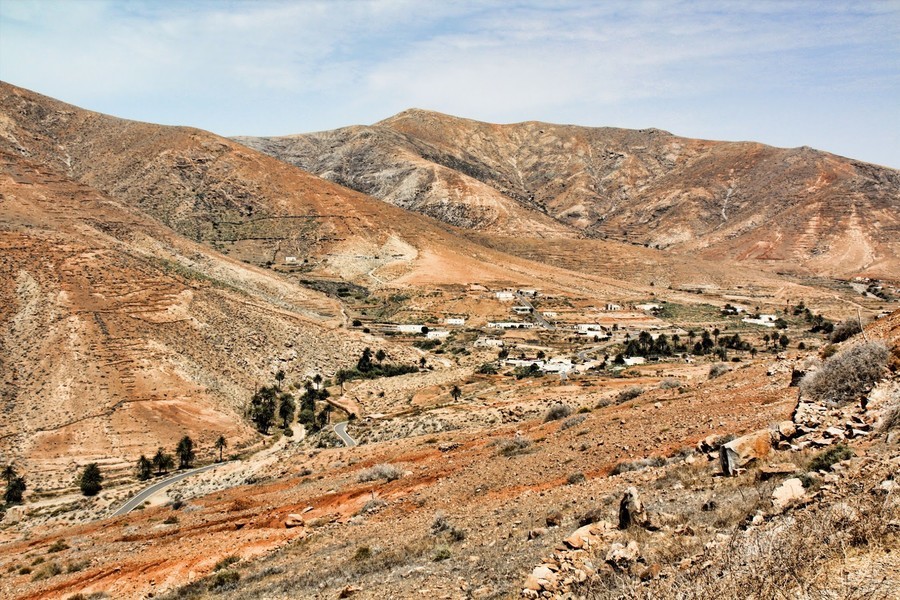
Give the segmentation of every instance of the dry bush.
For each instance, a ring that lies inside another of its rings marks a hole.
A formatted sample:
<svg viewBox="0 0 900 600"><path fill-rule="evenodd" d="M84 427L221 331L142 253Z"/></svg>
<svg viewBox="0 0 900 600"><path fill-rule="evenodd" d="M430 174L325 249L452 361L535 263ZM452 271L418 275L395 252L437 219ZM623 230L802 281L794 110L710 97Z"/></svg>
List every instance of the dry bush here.
<svg viewBox="0 0 900 600"><path fill-rule="evenodd" d="M548 422L562 419L572 414L572 408L563 404L558 404L552 407L551 407L545 416L544 422Z"/></svg>
<svg viewBox="0 0 900 600"><path fill-rule="evenodd" d="M801 382L801 390L803 394L832 405L842 405L855 400L870 390L883 375L887 365L888 351L882 342L868 342L845 350L825 360L821 368L807 375Z"/></svg>
<svg viewBox="0 0 900 600"><path fill-rule="evenodd" d="M516 437L518 438L513 438L498 440L492 444L498 446L498 454L509 457L525 454L531 451L532 442L528 438Z"/></svg>
<svg viewBox="0 0 900 600"><path fill-rule="evenodd" d="M840 343L861 332L862 331L858 319L851 318L843 321L834 328L830 338L831 342L836 343Z"/></svg>
<svg viewBox="0 0 900 600"><path fill-rule="evenodd" d="M585 414L579 414L569 418L564 421L560 427L561 430L569 429L578 425L585 421L586 417Z"/></svg>
<svg viewBox="0 0 900 600"><path fill-rule="evenodd" d="M713 379L719 377L723 375L731 370L726 364L722 363L716 363L710 367L708 378Z"/></svg>
<svg viewBox="0 0 900 600"><path fill-rule="evenodd" d="M395 466L389 464L381 463L373 466L360 472L356 479L360 482L368 482L382 479L386 481L393 481L398 479L402 476L402 472Z"/></svg>
<svg viewBox="0 0 900 600"><path fill-rule="evenodd" d="M626 472L642 470L649 467L658 467L666 464L666 460L661 457L650 457L631 461L623 461L617 464L610 473L610 475L618 475Z"/></svg>
<svg viewBox="0 0 900 600"><path fill-rule="evenodd" d="M644 392L643 388L639 386L632 386L623 390L616 396L615 401L616 404L621 404L625 402L629 401L638 397Z"/></svg>
<svg viewBox="0 0 900 600"><path fill-rule="evenodd" d="M681 387L681 382L677 379L673 377L669 377L660 381L658 385L659 389L667 390L670 389L676 389Z"/></svg>

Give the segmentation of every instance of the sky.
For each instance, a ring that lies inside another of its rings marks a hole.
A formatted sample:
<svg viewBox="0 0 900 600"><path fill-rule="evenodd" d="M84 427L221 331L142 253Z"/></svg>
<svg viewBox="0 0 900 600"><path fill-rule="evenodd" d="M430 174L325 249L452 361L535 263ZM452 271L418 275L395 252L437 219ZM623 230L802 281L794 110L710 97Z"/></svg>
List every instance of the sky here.
<svg viewBox="0 0 900 600"><path fill-rule="evenodd" d="M213 1L0 0L0 79L82 107L130 119L203 128L222 135L278 135L325 130L355 124L372 124L412 106L500 124L531 120L592 126L655 127L688 137L728 140L752 140L783 147L808 146L900 169L900 1L787 0L469 1L433 0Z"/></svg>

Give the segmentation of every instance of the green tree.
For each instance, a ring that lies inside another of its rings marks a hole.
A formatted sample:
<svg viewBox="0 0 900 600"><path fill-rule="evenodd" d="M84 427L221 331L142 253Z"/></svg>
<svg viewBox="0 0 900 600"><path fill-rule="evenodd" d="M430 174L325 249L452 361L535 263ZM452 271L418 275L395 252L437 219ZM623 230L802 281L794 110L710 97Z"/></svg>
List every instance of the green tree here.
<svg viewBox="0 0 900 600"><path fill-rule="evenodd" d="M5 489L4 499L7 504L17 504L22 502L24 492L27 487L25 478L16 474L8 477L6 491ZM7 477L7 471L4 469L4 476Z"/></svg>
<svg viewBox="0 0 900 600"><path fill-rule="evenodd" d="M277 407L277 391L274 387L266 386L256 392L251 399L249 412L249 416L260 433L267 434L274 421Z"/></svg>
<svg viewBox="0 0 900 600"><path fill-rule="evenodd" d="M137 478L142 481L149 480L152 476L152 472L153 464L145 455L141 455L137 462Z"/></svg>
<svg viewBox="0 0 900 600"><path fill-rule="evenodd" d="M284 393L279 396L279 404L278 415L282 422L282 428L288 429L292 421L293 421L296 410L296 405L293 396L287 393Z"/></svg>
<svg viewBox="0 0 900 600"><path fill-rule="evenodd" d="M357 370L363 373L366 373L372 370L372 352L370 348L366 347L358 360L357 366Z"/></svg>
<svg viewBox="0 0 900 600"><path fill-rule="evenodd" d="M383 362L386 358L386 354L383 349L380 349L376 352L375 357L378 362Z"/></svg>
<svg viewBox="0 0 900 600"><path fill-rule="evenodd" d="M782 334L779 339L779 343L783 349L787 347L789 343L789 338L784 334Z"/></svg>
<svg viewBox="0 0 900 600"><path fill-rule="evenodd" d="M152 464L157 470L157 474L161 474L174 467L174 461L173 457L165 452L162 447L159 447L157 452L152 459Z"/></svg>
<svg viewBox="0 0 900 600"><path fill-rule="evenodd" d="M222 462L223 458L223 450L227 447L227 443L226 439L224 435L220 435L216 440L214 446L219 452L219 462Z"/></svg>
<svg viewBox="0 0 900 600"><path fill-rule="evenodd" d="M347 373L343 370L339 370L336 374L335 378L337 383L340 385L342 395L344 392L344 384L347 380Z"/></svg>
<svg viewBox="0 0 900 600"><path fill-rule="evenodd" d="M8 486L18 475L18 474L13 464L10 464L3 468L2 475Z"/></svg>
<svg viewBox="0 0 900 600"><path fill-rule="evenodd" d="M187 469L191 467L196 455L195 455L193 439L186 435L178 442L176 449L176 454L179 460L179 469Z"/></svg>
<svg viewBox="0 0 900 600"><path fill-rule="evenodd" d="M89 463L79 477L79 486L84 496L95 496L101 491L103 478L97 463Z"/></svg>
<svg viewBox="0 0 900 600"><path fill-rule="evenodd" d="M313 378L313 381L317 390L319 390L321 386L323 379L321 375L321 374L316 373Z"/></svg>
<svg viewBox="0 0 900 600"><path fill-rule="evenodd" d="M277 387L280 389L283 382L285 378L285 374L284 370L280 369L275 373L275 379L277 383Z"/></svg>
<svg viewBox="0 0 900 600"><path fill-rule="evenodd" d="M458 401L462 394L462 392L460 388L456 385L454 385L450 392L450 394L452 397L454 401Z"/></svg>

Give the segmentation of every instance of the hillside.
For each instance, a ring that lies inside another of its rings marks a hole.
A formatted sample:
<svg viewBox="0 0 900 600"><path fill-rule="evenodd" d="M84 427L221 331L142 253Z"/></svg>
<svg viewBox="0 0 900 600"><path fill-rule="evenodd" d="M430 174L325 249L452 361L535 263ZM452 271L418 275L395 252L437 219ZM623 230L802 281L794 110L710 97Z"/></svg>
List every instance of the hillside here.
<svg viewBox="0 0 900 600"><path fill-rule="evenodd" d="M582 127L531 122L508 125L494 125L421 110L409 110L368 127L358 126L325 132L269 138L240 137L236 140L348 187L460 226L503 235L557 235L546 226L546 216L556 221L560 237L582 236L616 240L711 258L744 261L772 270L845 276L896 277L900 252L900 172L806 148L782 149L749 142L718 142L677 137L664 131ZM514 214L512 204L524 211Z"/></svg>

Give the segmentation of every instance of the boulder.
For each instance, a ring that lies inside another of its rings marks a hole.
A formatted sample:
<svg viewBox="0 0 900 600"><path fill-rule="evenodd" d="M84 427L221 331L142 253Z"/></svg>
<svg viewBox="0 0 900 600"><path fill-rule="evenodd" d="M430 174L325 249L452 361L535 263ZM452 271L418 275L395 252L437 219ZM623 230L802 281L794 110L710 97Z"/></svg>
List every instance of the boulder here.
<svg viewBox="0 0 900 600"><path fill-rule="evenodd" d="M780 511L793 502L803 499L806 495L802 482L799 478L792 478L784 481L772 494L773 506Z"/></svg>
<svg viewBox="0 0 900 600"><path fill-rule="evenodd" d="M556 527L560 525L562 521L562 514L559 512L554 512L547 515L545 521L547 527Z"/></svg>
<svg viewBox="0 0 900 600"><path fill-rule="evenodd" d="M755 460L765 458L772 450L772 436L769 430L762 430L741 437L724 444L720 450L719 457L722 473L727 476L732 476L736 474L738 469Z"/></svg>
<svg viewBox="0 0 900 600"><path fill-rule="evenodd" d="M791 463L777 463L762 467L760 470L760 476L762 480L767 480L777 476L785 475L789 475L797 472L797 466Z"/></svg>
<svg viewBox="0 0 900 600"><path fill-rule="evenodd" d="M615 569L621 571L627 571L640 557L640 550L637 543L633 540L628 542L627 546L620 543L613 543L606 555L605 561Z"/></svg>
<svg viewBox="0 0 900 600"><path fill-rule="evenodd" d="M596 540L595 536L593 534L593 525L589 524L578 529L565 539L564 542L567 546L573 549L578 549L585 548L591 545L592 542Z"/></svg>
<svg viewBox="0 0 900 600"><path fill-rule="evenodd" d="M793 421L787 420L778 423L777 430L782 439L787 440L791 439L797 435L797 428Z"/></svg>
<svg viewBox="0 0 900 600"><path fill-rule="evenodd" d="M305 522L302 516L298 514L293 513L288 515L284 522L284 526L287 528L291 528L300 527L304 526Z"/></svg>

